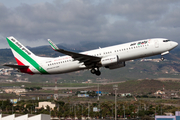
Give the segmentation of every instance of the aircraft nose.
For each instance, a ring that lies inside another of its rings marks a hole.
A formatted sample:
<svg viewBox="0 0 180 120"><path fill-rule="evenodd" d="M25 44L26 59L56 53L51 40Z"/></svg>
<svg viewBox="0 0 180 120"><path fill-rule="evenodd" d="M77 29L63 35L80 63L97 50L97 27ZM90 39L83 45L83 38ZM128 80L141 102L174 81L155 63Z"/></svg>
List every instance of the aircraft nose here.
<svg viewBox="0 0 180 120"><path fill-rule="evenodd" d="M178 43L177 42L173 42L173 46L174 48L178 46Z"/></svg>
<svg viewBox="0 0 180 120"><path fill-rule="evenodd" d="M169 42L170 44L170 49L173 49L178 46L178 43L173 41Z"/></svg>

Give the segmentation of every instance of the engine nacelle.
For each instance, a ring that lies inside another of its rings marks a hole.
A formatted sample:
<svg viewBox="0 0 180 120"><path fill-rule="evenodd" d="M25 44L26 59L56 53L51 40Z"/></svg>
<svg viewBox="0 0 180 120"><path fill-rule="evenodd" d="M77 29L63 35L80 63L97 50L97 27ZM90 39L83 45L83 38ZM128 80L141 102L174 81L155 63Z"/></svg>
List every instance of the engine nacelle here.
<svg viewBox="0 0 180 120"><path fill-rule="evenodd" d="M123 60L122 63L117 55L112 55L114 56L108 56L101 59L101 62L102 66L106 67L104 68L114 69L118 68L123 67L125 66L125 62Z"/></svg>
<svg viewBox="0 0 180 120"><path fill-rule="evenodd" d="M123 61L124 62L119 62L108 66L109 69L114 69L118 68L125 67L125 62Z"/></svg>
<svg viewBox="0 0 180 120"><path fill-rule="evenodd" d="M114 56L108 56L101 59L101 62L102 66L106 66L117 63L118 61L119 60L117 55L112 55Z"/></svg>

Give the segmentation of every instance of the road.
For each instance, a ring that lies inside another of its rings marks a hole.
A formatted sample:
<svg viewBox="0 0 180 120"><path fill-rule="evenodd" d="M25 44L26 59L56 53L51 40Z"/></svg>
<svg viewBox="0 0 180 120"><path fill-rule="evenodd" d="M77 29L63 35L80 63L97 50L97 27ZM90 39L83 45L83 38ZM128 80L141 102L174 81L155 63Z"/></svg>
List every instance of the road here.
<svg viewBox="0 0 180 120"><path fill-rule="evenodd" d="M95 87L96 86L88 86L86 87L42 87L43 90L55 90L55 89L58 90L68 90L66 89L71 90L83 89ZM58 89L56 89L56 88L57 88Z"/></svg>

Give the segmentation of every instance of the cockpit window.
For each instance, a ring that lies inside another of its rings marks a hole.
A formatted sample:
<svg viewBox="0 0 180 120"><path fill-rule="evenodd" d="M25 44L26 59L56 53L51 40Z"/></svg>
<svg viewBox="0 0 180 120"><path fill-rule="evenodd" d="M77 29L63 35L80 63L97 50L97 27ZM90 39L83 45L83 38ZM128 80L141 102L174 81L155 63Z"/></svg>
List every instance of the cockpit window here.
<svg viewBox="0 0 180 120"><path fill-rule="evenodd" d="M163 40L163 42L167 42L171 40L169 40Z"/></svg>

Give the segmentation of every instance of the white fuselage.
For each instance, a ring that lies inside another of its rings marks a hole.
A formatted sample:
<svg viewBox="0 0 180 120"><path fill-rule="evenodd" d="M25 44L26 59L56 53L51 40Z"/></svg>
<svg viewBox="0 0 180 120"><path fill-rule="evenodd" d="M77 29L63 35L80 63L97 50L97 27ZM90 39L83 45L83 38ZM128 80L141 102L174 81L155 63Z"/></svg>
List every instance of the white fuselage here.
<svg viewBox="0 0 180 120"><path fill-rule="evenodd" d="M117 55L119 59L119 62L124 62L130 60L146 57L164 53L164 52L169 51L176 47L178 45L176 42L170 41L163 41L168 39L156 38L154 39L148 39L132 42L118 45L102 48L97 49L89 51L81 52L81 54L89 55L94 56L100 57L102 58L110 56ZM48 73L53 74L59 74L64 73L81 70L84 69L90 69L84 65L85 64L79 62L78 60L74 60L71 56L61 56L63 57L49 58L48 58L40 60L40 64ZM31 68L30 68L33 73L37 73L40 74L40 72L35 69ZM104 67L103 65L99 67Z"/></svg>

